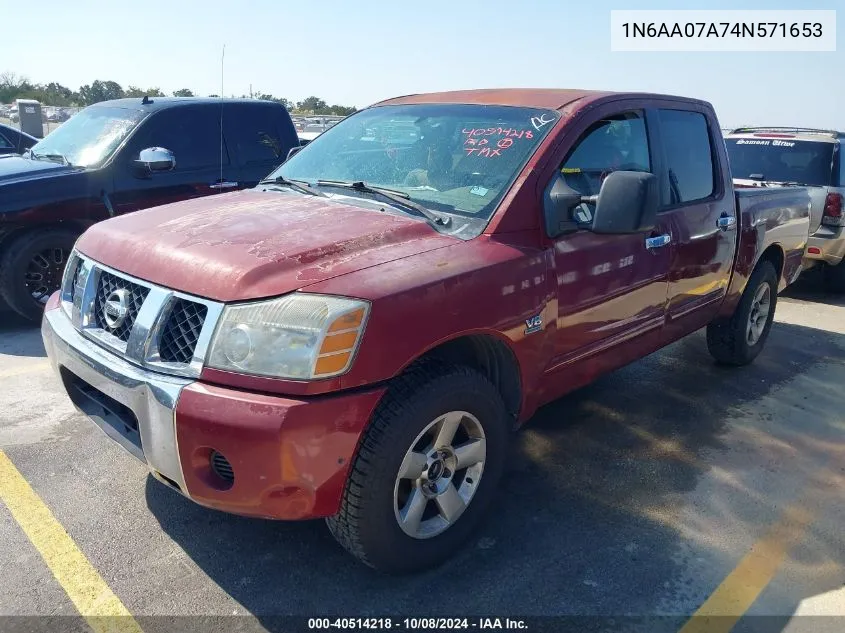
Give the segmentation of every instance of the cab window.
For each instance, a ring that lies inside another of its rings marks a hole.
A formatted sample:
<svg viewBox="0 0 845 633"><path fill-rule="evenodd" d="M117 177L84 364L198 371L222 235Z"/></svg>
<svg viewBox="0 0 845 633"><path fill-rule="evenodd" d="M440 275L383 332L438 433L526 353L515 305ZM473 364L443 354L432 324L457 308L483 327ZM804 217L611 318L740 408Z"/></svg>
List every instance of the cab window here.
<svg viewBox="0 0 845 633"><path fill-rule="evenodd" d="M670 196L669 201L670 206L702 200L711 196L715 189L715 172L707 119L702 113L678 110L659 110L658 114L666 159L669 181Z"/></svg>
<svg viewBox="0 0 845 633"><path fill-rule="evenodd" d="M644 116L640 110L607 117L593 124L581 137L561 166L561 173L568 186L584 195L597 195L604 180L611 172L620 170L650 172L652 168Z"/></svg>
<svg viewBox="0 0 845 633"><path fill-rule="evenodd" d="M182 106L165 109L153 114L145 124L140 139L135 142L137 150L154 146L163 147L172 151L176 159L176 169L180 171L215 167L221 164L228 165L229 159L225 146L221 147L220 118L218 109L211 107L197 107Z"/></svg>

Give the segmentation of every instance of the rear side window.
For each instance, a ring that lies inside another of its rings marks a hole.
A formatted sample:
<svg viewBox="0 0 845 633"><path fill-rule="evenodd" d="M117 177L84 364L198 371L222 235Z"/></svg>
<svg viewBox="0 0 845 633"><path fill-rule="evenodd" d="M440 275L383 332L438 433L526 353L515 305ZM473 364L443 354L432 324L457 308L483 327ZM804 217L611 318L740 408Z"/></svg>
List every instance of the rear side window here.
<svg viewBox="0 0 845 633"><path fill-rule="evenodd" d="M568 186L584 195L597 195L606 176L614 171L622 170L651 172L651 164L645 123L642 112L629 112L622 114L611 116L594 123L582 136L561 167L562 175Z"/></svg>
<svg viewBox="0 0 845 633"><path fill-rule="evenodd" d="M816 186L828 186L832 184L834 150L834 143L802 140L791 138L728 138L726 142L732 177L742 179L748 179L779 183L792 182Z"/></svg>
<svg viewBox="0 0 845 633"><path fill-rule="evenodd" d="M0 134L0 149L10 149L16 147L2 134Z"/></svg>
<svg viewBox="0 0 845 633"><path fill-rule="evenodd" d="M182 106L163 110L152 115L144 125L142 136L141 148L157 146L171 150L175 156L177 170L187 170L219 166L221 162L221 138L219 108ZM230 162L224 145L222 156L224 166Z"/></svg>
<svg viewBox="0 0 845 633"><path fill-rule="evenodd" d="M237 145L237 153L244 165L260 163L278 164L284 161L291 143L281 136L277 123L278 114L271 108L263 107L255 107L244 110L238 117L233 126L233 137L229 141Z"/></svg>
<svg viewBox="0 0 845 633"><path fill-rule="evenodd" d="M715 187L715 178L712 151L707 119L702 113L677 110L659 110L658 114L666 157L669 180L669 205L687 203L708 198L713 194Z"/></svg>

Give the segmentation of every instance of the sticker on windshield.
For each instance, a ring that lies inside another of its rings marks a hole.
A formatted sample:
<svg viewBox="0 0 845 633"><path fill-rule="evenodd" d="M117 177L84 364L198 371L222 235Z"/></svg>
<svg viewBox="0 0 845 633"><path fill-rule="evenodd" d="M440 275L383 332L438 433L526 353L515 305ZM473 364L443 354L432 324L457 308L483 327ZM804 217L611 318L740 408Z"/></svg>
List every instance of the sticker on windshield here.
<svg viewBox="0 0 845 633"><path fill-rule="evenodd" d="M489 190L486 188L479 186L475 186L470 189L470 194L476 195L479 196L486 196Z"/></svg>
<svg viewBox="0 0 845 633"><path fill-rule="evenodd" d="M760 145L769 146L767 145L786 147L795 147L796 143L787 141L775 140L774 141L753 139L740 139L735 143L738 145Z"/></svg>

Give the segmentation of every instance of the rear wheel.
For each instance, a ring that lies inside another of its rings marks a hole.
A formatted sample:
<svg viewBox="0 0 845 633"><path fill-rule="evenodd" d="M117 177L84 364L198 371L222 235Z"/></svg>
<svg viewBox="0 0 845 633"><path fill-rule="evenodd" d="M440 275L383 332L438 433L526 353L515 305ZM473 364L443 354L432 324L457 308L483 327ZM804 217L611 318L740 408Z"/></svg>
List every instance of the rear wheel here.
<svg viewBox="0 0 845 633"><path fill-rule="evenodd" d="M326 520L331 532L346 549L364 563L388 573L410 572L438 565L459 554L462 546L473 533L481 517L493 498L503 470L509 434L509 417L499 393L486 378L468 367L450 367L435 369L418 367L396 380L381 404L363 438L348 479L339 514Z"/></svg>
<svg viewBox="0 0 845 633"><path fill-rule="evenodd" d="M759 263L749 280L736 311L731 318L715 321L707 326L707 342L710 353L718 362L731 365L744 365L753 361L762 349L769 334L774 316L777 300L777 273L771 262L765 261Z"/></svg>
<svg viewBox="0 0 845 633"><path fill-rule="evenodd" d="M44 306L52 293L59 289L64 269L78 234L62 229L49 229L26 233L14 240L7 246L0 262L0 294L12 310L33 322L40 322L43 314Z"/></svg>
<svg viewBox="0 0 845 633"><path fill-rule="evenodd" d="M828 265L824 265L823 276L826 289L830 292L838 294L845 294L845 260L834 266Z"/></svg>

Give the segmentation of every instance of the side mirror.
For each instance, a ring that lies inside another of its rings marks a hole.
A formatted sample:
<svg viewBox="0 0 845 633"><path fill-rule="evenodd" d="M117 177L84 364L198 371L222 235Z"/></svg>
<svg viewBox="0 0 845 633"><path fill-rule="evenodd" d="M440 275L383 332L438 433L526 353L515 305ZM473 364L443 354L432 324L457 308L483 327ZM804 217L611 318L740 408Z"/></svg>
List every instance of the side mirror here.
<svg viewBox="0 0 845 633"><path fill-rule="evenodd" d="M657 176L649 173L630 171L616 171L607 176L595 201L596 206L593 214L591 231L601 234L625 234L645 232L655 228L659 195Z"/></svg>
<svg viewBox="0 0 845 633"><path fill-rule="evenodd" d="M562 175L558 174L547 189L544 198L545 227L548 236L552 238L584 228L600 234L619 234L645 232L653 228L656 222L659 192L657 178L651 173L628 171L616 171L606 177L597 196L585 196L567 185Z"/></svg>
<svg viewBox="0 0 845 633"><path fill-rule="evenodd" d="M176 165L175 155L170 150L160 147L153 147L142 150L139 154L139 158L134 161L135 166L142 172L147 173L170 171L174 169Z"/></svg>

